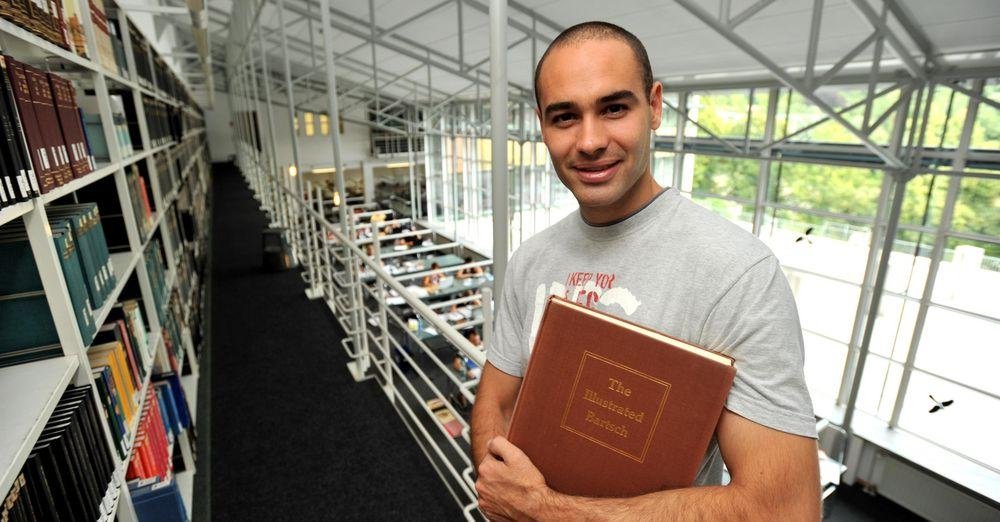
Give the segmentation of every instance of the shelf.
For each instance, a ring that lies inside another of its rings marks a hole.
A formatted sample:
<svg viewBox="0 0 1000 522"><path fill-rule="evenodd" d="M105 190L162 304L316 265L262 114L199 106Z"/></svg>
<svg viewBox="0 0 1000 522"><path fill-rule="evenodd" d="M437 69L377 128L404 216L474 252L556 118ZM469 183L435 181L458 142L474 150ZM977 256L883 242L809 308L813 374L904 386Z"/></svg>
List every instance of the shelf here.
<svg viewBox="0 0 1000 522"><path fill-rule="evenodd" d="M112 253L110 257L114 269L116 280L115 288L102 305L94 314L95 325L103 325L112 307L118 302L118 297L126 284L140 257L140 253L124 252L120 253ZM88 348L94 340L93 339L85 340Z"/></svg>
<svg viewBox="0 0 1000 522"><path fill-rule="evenodd" d="M105 494L105 497L112 495L112 501L107 512L103 514L99 520L99 522L110 522L114 520L120 502L121 494L121 490L120 483L117 477L112 477Z"/></svg>
<svg viewBox="0 0 1000 522"><path fill-rule="evenodd" d="M98 165L97 169L81 178L78 178L64 185L55 188L49 192L41 196L43 203L47 204L57 199L72 193L78 190L104 178L109 175L114 173L118 167L116 163Z"/></svg>
<svg viewBox="0 0 1000 522"><path fill-rule="evenodd" d="M12 46L10 41L4 43L4 53L15 55L22 61L28 58L42 62L46 56L55 56L67 62L80 66L93 72L104 72L103 68L97 63L60 47L5 19L0 19L0 33L9 35L28 45L33 52L28 52L19 46ZM14 51L9 48L14 47Z"/></svg>
<svg viewBox="0 0 1000 522"><path fill-rule="evenodd" d="M181 494L182 500L186 510L188 519L191 518L192 511L194 471L185 471L175 475L175 479Z"/></svg>
<svg viewBox="0 0 1000 522"><path fill-rule="evenodd" d="M1 226L31 211L34 207L34 200L30 200L25 202L21 202L9 207L0 208L0 226Z"/></svg>
<svg viewBox="0 0 1000 522"><path fill-rule="evenodd" d="M0 432L0 491L7 492L20 472L38 437L78 367L79 359L74 355L33 362L0 369L0 397L4 398L0 403L0 417L3 421L3 428Z"/></svg>
<svg viewBox="0 0 1000 522"><path fill-rule="evenodd" d="M181 376L180 380L186 396L188 400L189 412L193 423L196 418L197 413L198 385L199 376L193 373L182 377Z"/></svg>

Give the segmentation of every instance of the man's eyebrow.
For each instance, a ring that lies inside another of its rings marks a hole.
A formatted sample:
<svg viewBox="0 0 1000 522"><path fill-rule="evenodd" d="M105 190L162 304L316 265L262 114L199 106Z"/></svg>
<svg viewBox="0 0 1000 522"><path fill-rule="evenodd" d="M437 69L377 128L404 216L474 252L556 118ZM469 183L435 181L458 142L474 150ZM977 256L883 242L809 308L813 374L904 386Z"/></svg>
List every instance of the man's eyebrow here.
<svg viewBox="0 0 1000 522"><path fill-rule="evenodd" d="M621 101L638 102L638 98L631 90L621 90L602 97L598 99L599 104L604 104Z"/></svg>
<svg viewBox="0 0 1000 522"><path fill-rule="evenodd" d="M544 114L548 115L554 112L571 109L576 106L573 102L566 101L550 104L544 109Z"/></svg>

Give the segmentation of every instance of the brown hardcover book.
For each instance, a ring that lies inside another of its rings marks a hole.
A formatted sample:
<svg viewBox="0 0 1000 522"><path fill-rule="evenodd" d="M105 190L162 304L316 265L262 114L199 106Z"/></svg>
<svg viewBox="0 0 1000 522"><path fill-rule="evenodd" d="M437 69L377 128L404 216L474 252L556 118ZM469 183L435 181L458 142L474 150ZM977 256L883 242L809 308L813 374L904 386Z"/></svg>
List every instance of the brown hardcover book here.
<svg viewBox="0 0 1000 522"><path fill-rule="evenodd" d="M527 454L553 489L562 493L595 497L626 497L692 485L719 419L736 371L732 359L624 320L557 297L549 297L511 421L508 439Z"/></svg>
<svg viewBox="0 0 1000 522"><path fill-rule="evenodd" d="M43 194L48 192L60 184L55 176L55 166L46 150L46 143L43 137L31 98L27 76L22 64L4 54L2 60L9 78L17 109L20 122L29 151L31 161Z"/></svg>
<svg viewBox="0 0 1000 522"><path fill-rule="evenodd" d="M27 77L29 90L36 117L57 182L60 186L73 180L73 174L70 166L69 157L61 131L51 89L45 72L25 64L21 64Z"/></svg>
<svg viewBox="0 0 1000 522"><path fill-rule="evenodd" d="M70 81L48 72L48 78L54 100L62 136L69 153L70 166L74 178L80 178L92 171L83 137L83 132L79 115L71 95L73 87Z"/></svg>
<svg viewBox="0 0 1000 522"><path fill-rule="evenodd" d="M63 20L67 30L69 40L75 53L83 57L87 57L86 46L86 36L82 25L80 8L78 2L87 0L63 0Z"/></svg>
<svg viewBox="0 0 1000 522"><path fill-rule="evenodd" d="M89 0L91 18L97 45L98 61L110 72L117 72L117 67L114 55L108 23L104 7L103 0Z"/></svg>

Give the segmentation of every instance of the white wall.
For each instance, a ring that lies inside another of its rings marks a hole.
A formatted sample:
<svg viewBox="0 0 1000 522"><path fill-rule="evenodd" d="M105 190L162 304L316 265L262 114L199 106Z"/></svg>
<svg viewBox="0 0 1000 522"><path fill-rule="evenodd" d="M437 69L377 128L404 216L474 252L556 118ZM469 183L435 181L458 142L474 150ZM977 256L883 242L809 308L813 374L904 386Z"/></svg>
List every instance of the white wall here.
<svg viewBox="0 0 1000 522"><path fill-rule="evenodd" d="M216 162L227 161L235 155L234 132L228 94L216 90L214 98L214 107L204 112L208 143L211 153L211 161Z"/></svg>
<svg viewBox="0 0 1000 522"><path fill-rule="evenodd" d="M205 111L206 124L213 161L225 161L235 153L233 137L234 131L228 93L215 91L214 109ZM317 167L332 167L334 162L331 135L324 136L319 134L318 116L315 123L317 134L307 137L301 129L298 137L299 155L299 171L307 171ZM370 159L370 134L368 126L345 122L344 132L341 136L341 149L345 168L360 168L361 161ZM272 106L278 163L284 167L293 162L291 132L288 120L287 106ZM261 102L258 114L262 134L267 132L266 105ZM362 106L348 113L350 118L363 119ZM336 123L331 121L331 131L336 130Z"/></svg>

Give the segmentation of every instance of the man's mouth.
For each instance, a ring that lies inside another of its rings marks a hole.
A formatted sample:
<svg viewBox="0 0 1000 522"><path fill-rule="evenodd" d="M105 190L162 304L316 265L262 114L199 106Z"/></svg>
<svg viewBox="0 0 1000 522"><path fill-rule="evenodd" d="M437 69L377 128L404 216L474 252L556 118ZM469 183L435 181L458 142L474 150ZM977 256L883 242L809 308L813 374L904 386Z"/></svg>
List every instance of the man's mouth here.
<svg viewBox="0 0 1000 522"><path fill-rule="evenodd" d="M612 178L616 173L621 163L621 160L607 161L588 163L579 163L572 166L579 179L585 183L602 183Z"/></svg>

